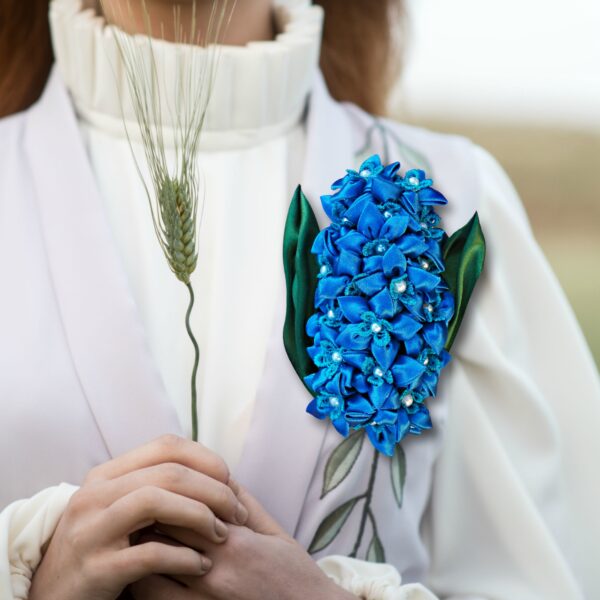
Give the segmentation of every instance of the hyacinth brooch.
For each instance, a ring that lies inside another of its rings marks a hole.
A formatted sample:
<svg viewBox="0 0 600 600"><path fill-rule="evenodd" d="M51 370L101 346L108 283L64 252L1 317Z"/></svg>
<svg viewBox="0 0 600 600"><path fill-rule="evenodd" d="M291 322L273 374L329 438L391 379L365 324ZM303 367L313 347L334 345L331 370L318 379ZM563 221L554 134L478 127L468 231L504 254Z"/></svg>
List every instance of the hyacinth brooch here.
<svg viewBox="0 0 600 600"><path fill-rule="evenodd" d="M344 503L324 520L316 534L310 549L314 553L331 543L358 502L364 500L360 532L351 555L356 557L367 520L371 520L373 536L366 555L369 560L384 560L384 552L370 505L372 486L380 453L391 458L393 492L401 506L407 464L401 443L408 435L419 435L433 427L427 404L436 394L441 371L450 362L450 350L485 260L485 242L477 214L449 238L435 209L448 202L422 170L414 169L401 176L399 162L384 165L376 154L332 184L333 193L320 197L330 224L320 231L309 201L298 187L291 203L284 236L284 263L287 287L287 310L284 328L284 343L288 356L312 397L306 410L317 419L328 419L344 439L331 455L325 469L323 496L340 484L349 473L362 449L365 433L375 450L369 491Z"/></svg>

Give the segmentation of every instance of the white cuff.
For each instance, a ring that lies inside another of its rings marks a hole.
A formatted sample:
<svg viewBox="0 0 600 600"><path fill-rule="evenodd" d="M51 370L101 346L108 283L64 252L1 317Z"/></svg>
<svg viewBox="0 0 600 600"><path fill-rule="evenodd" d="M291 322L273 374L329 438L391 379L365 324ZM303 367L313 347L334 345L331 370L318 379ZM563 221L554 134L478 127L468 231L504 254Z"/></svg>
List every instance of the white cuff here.
<svg viewBox="0 0 600 600"><path fill-rule="evenodd" d="M79 488L66 484L62 484L56 487L48 488L29 499L16 501L4 509L0 514L0 598L8 600L27 600L32 577L42 558L44 548L51 538L62 515L72 495Z"/></svg>
<svg viewBox="0 0 600 600"><path fill-rule="evenodd" d="M364 600L437 600L436 596L419 584L401 585L401 577L398 571L391 564L373 563L336 555L325 557L317 562L320 568L340 587Z"/></svg>

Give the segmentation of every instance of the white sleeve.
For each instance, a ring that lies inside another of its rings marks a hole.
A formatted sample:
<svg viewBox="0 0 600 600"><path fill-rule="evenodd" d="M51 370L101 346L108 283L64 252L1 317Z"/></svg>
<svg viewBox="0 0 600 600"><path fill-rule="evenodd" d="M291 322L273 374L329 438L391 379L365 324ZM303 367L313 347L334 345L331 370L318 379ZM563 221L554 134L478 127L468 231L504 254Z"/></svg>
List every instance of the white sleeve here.
<svg viewBox="0 0 600 600"><path fill-rule="evenodd" d="M340 557L325 557L319 566L343 588L366 600L578 600L600 597L600 575L597 568L599 531L600 481L596 462L600 456L600 388L598 373L572 311L533 236L520 201L506 175L490 155L478 148L474 150L481 179L481 202L478 209L487 244L486 266L452 350L453 360L439 382L450 405L444 442L435 471L430 507L422 529L432 559L426 586L402 585L399 573L390 565L378 565Z"/></svg>
<svg viewBox="0 0 600 600"><path fill-rule="evenodd" d="M0 514L0 599L5 600L25 600L28 596L32 576L41 561L44 549L52 536L59 521L71 497L78 488L65 484L46 489L29 499L16 501L4 509Z"/></svg>

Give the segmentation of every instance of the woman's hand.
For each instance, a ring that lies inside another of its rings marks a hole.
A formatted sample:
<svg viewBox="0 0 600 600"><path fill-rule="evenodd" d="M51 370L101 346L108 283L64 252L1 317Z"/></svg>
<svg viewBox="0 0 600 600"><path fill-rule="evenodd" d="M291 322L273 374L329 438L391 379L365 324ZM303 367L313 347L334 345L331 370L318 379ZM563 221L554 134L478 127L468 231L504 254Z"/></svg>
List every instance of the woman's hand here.
<svg viewBox="0 0 600 600"><path fill-rule="evenodd" d="M201 553L204 547L218 548L228 536L228 527L221 519L231 523L244 524L249 513L228 485L229 473L223 460L199 444L171 436L165 436L158 440L93 469L80 489L73 497L61 519L41 564L35 574L29 596L29 600L114 600L128 584L157 573L175 576L201 576L211 568L211 561ZM156 542L131 546L129 536L156 523L181 528L195 533L195 549Z"/></svg>
<svg viewBox="0 0 600 600"><path fill-rule="evenodd" d="M159 528L163 535L188 547L205 549L213 564L211 571L203 577L178 575L170 578L155 575L130 586L134 597L139 600L262 600L266 599L292 600L356 600L355 596L340 588L329 579L300 545L286 534L247 491L239 491L238 496L249 509L250 515L247 526L230 526L228 540L223 544L208 544L193 532L177 527L168 526ZM153 534L145 540L157 539Z"/></svg>

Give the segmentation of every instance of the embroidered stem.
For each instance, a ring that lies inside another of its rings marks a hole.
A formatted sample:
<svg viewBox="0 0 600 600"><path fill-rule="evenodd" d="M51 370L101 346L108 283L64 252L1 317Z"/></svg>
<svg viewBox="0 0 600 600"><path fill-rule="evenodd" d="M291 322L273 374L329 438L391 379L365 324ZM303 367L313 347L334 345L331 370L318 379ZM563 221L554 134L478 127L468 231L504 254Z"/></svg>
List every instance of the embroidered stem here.
<svg viewBox="0 0 600 600"><path fill-rule="evenodd" d="M349 556L352 558L356 558L359 549L362 542L367 519L370 514L373 522L374 520L370 507L373 491L379 456L379 452L375 450L371 468L370 476L367 490L365 494L365 499L358 535L353 549Z"/></svg>
<svg viewBox="0 0 600 600"><path fill-rule="evenodd" d="M192 424L192 438L196 443L198 440L198 424L197 403L196 380L197 372L199 363L200 353L199 347L190 325L190 317L194 303L195 298L192 286L189 281L186 285L190 294L190 300L185 319L187 332L194 347L195 353L195 357L191 381L191 402Z"/></svg>

